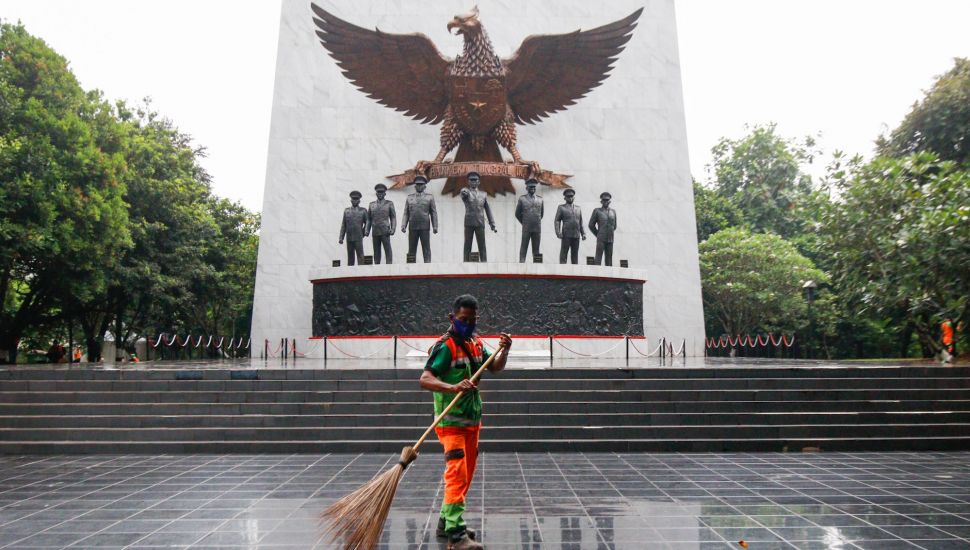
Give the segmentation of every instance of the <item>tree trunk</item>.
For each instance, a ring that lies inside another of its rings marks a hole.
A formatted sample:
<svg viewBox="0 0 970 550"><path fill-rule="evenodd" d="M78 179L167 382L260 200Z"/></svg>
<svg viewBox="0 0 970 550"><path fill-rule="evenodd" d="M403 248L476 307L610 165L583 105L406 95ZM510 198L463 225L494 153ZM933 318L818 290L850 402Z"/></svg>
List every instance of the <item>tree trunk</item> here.
<svg viewBox="0 0 970 550"><path fill-rule="evenodd" d="M120 314L116 314L115 319L114 337L115 339L115 362L117 363L121 362L124 355L125 347L125 340L122 334L122 322Z"/></svg>
<svg viewBox="0 0 970 550"><path fill-rule="evenodd" d="M20 338L19 334L5 333L0 336L0 351L5 351L7 355L0 355L0 363L16 364L18 351L17 350Z"/></svg>
<svg viewBox="0 0 970 550"><path fill-rule="evenodd" d="M909 358L909 348L912 340L912 336L915 330L915 324L911 321L907 321L904 327L900 333L899 344L900 345L899 354L901 358Z"/></svg>

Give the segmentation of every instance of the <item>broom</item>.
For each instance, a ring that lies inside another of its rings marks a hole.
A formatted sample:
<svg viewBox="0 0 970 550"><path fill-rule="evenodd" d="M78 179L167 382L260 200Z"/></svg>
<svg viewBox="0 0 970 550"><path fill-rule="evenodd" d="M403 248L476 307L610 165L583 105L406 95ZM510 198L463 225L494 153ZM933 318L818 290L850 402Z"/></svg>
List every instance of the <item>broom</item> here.
<svg viewBox="0 0 970 550"><path fill-rule="evenodd" d="M370 550L376 547L399 483L407 466L418 457L418 450L437 425L450 411L464 395L464 391L458 393L450 403L435 419L419 439L411 446L407 446L402 449L399 462L385 472L378 475L356 490L335 502L322 513L322 520L329 523L326 533L330 536L331 542L342 540L344 550ZM470 379L475 384L501 350L488 358Z"/></svg>

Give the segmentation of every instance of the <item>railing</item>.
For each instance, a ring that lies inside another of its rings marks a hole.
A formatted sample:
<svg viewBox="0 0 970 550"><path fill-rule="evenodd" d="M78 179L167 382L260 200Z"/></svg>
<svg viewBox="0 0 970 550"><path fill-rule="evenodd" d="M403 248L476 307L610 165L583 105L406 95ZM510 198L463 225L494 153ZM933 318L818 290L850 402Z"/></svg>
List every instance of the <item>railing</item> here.
<svg viewBox="0 0 970 550"><path fill-rule="evenodd" d="M419 340L425 343L437 340L437 336L326 336L309 339L306 348L298 349L296 338L281 338L278 342L265 339L257 357L263 360L278 359L322 359L325 363L331 359L345 359L364 360L379 357L397 362L399 355L412 356L426 356L430 351L430 345L426 348L414 341ZM552 364L555 358L565 355L580 358L598 358L609 357L629 361L631 357L670 359L679 357L686 358L687 352L686 339L682 339L677 346L672 342L662 337L652 349L646 337L625 335L615 336L530 335L513 337L548 340L547 352L537 349L520 352L533 357L540 357ZM576 342L592 340L616 341L606 349L590 350L577 349ZM485 346L494 352L495 347L488 343L488 339L497 339L498 335L486 335L481 337ZM377 342L378 345L350 346L346 343L355 341ZM363 346L365 351L358 351Z"/></svg>

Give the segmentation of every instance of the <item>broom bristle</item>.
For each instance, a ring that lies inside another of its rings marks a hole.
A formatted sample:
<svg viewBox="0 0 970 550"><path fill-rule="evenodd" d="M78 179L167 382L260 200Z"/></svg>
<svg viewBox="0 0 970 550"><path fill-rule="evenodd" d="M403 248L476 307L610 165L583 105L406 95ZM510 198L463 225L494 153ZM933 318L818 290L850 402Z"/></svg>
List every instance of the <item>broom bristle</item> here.
<svg viewBox="0 0 970 550"><path fill-rule="evenodd" d="M397 488L406 466L417 456L409 446L402 451L402 461L386 471L376 476L364 485L330 505L321 515L321 519L329 524L326 531L333 543L341 545L346 550L370 550L376 547L379 540Z"/></svg>

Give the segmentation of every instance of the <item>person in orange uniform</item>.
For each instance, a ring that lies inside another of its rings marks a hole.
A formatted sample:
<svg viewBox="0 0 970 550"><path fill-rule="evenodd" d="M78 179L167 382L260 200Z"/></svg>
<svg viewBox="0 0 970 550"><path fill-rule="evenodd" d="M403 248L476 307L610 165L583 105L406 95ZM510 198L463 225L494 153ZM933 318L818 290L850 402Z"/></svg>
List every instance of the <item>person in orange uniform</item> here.
<svg viewBox="0 0 970 550"><path fill-rule="evenodd" d="M955 352L955 337L953 323L951 319L947 318L941 324L942 341L943 347L942 353L943 359L943 363L947 364L951 363Z"/></svg>
<svg viewBox="0 0 970 550"><path fill-rule="evenodd" d="M478 313L478 301L471 295L462 295L455 300L450 318L452 327L432 347L420 383L422 388L434 393L434 409L436 418L451 401L456 393L464 391L464 396L436 427L436 433L444 448L446 467L444 475L445 493L436 533L440 537L448 537L450 550L476 550L484 548L476 539L476 533L467 527L463 517L466 496L472 481L476 466L482 411L482 401L476 386L470 379L490 355L475 330ZM496 356L489 368L493 374L504 369L512 340L508 334L502 334Z"/></svg>

